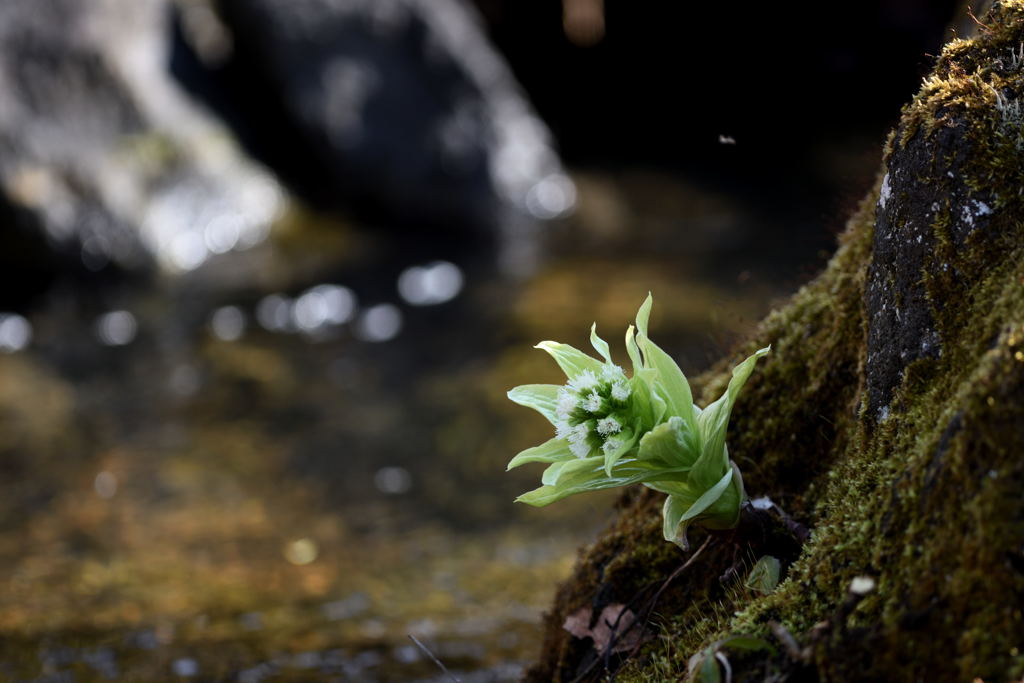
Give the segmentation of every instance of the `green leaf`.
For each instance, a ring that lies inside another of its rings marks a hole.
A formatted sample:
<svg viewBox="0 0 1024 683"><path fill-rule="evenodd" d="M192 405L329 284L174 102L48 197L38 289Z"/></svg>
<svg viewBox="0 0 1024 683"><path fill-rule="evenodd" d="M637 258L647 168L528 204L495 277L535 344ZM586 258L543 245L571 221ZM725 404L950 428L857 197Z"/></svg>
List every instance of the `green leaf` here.
<svg viewBox="0 0 1024 683"><path fill-rule="evenodd" d="M677 416L671 416L668 421L659 425L647 433L641 438L638 454L639 459L667 466L681 466L689 470L698 458L699 453L693 444L693 439L684 420Z"/></svg>
<svg viewBox="0 0 1024 683"><path fill-rule="evenodd" d="M752 372L758 359L770 352L770 346L759 350L750 356L734 368L730 382L726 391L719 399L704 409L697 420L704 443L705 452L718 453L724 449L726 432L732 408L739 393Z"/></svg>
<svg viewBox="0 0 1024 683"><path fill-rule="evenodd" d="M739 521L741 505L745 498L745 493L740 472L737 466L730 461L730 468L733 474L728 486L718 499L700 516L700 524L708 529L721 530L735 528Z"/></svg>
<svg viewBox="0 0 1024 683"><path fill-rule="evenodd" d="M666 410L666 403L653 388L657 374L654 369L640 369L630 381L633 394L633 403L635 416L639 418L643 424L645 429L649 429L661 422L664 417Z"/></svg>
<svg viewBox="0 0 1024 683"><path fill-rule="evenodd" d="M596 323L593 322L591 332L591 343L595 350L604 358L607 363L612 363L610 351L608 343L599 337L596 332Z"/></svg>
<svg viewBox="0 0 1024 683"><path fill-rule="evenodd" d="M637 313L636 322L637 329L641 337L646 337L648 333L648 324L653 301L652 295L649 293L643 304L641 306Z"/></svg>
<svg viewBox="0 0 1024 683"><path fill-rule="evenodd" d="M643 364L639 349L635 339L635 328L631 324L627 329L625 340L626 349L632 363L634 376L640 372L643 368Z"/></svg>
<svg viewBox="0 0 1024 683"><path fill-rule="evenodd" d="M685 533L685 526L681 527L683 514L689 506L687 502L670 494L666 499L663 508L663 535L666 541L674 543L686 551L689 547Z"/></svg>
<svg viewBox="0 0 1024 683"><path fill-rule="evenodd" d="M760 557L751 570L745 582L745 587L763 594L770 594L777 586L779 581L781 565L779 559L769 555Z"/></svg>
<svg viewBox="0 0 1024 683"><path fill-rule="evenodd" d="M711 488L705 491L691 506L682 516L681 521L685 522L693 519L697 517L720 498L728 487L733 477L733 470L731 467L722 478Z"/></svg>
<svg viewBox="0 0 1024 683"><path fill-rule="evenodd" d="M674 360L667 353L645 336L641 334L639 341L647 366L655 369L658 374L658 381L656 385L662 389L662 393L667 405L668 414L682 417L692 429L696 429L691 389L685 376Z"/></svg>
<svg viewBox="0 0 1024 683"><path fill-rule="evenodd" d="M764 639L752 636L737 635L728 637L718 642L718 647L727 647L734 650L751 651L767 651L774 656L777 652L776 648Z"/></svg>
<svg viewBox="0 0 1024 683"><path fill-rule="evenodd" d="M557 417L556 412L558 400L557 396L561 387L557 385L541 384L532 384L530 385L522 385L514 388L507 393L508 398L515 403L535 410L542 414L552 425L557 424Z"/></svg>
<svg viewBox="0 0 1024 683"><path fill-rule="evenodd" d="M598 375L604 364L569 345L551 341L544 341L534 347L544 350L552 356L566 375L571 379L586 370L590 370Z"/></svg>
<svg viewBox="0 0 1024 683"><path fill-rule="evenodd" d="M552 463L548 466L542 474L541 480L543 485L556 485L561 473L566 466L573 461L569 460L563 460Z"/></svg>
<svg viewBox="0 0 1024 683"><path fill-rule="evenodd" d="M566 439L555 437L540 445L525 450L516 455L507 465L507 471L524 464L533 462L552 463L574 458Z"/></svg>
<svg viewBox="0 0 1024 683"><path fill-rule="evenodd" d="M673 477L678 478L684 477L685 473L677 469L654 468L633 459L625 459L618 462L613 468L613 473L610 478L604 470L603 456L597 456L588 458L575 460L560 471L557 486L546 485L519 496L516 501L540 507L569 496L584 492L657 481L671 481Z"/></svg>
<svg viewBox="0 0 1024 683"><path fill-rule="evenodd" d="M634 448L637 440L632 429L625 429L613 437L621 440L622 444L618 449L604 454L605 475L612 477L612 468L620 459Z"/></svg>
<svg viewBox="0 0 1024 683"><path fill-rule="evenodd" d="M728 450L723 443L721 450L715 451L709 450L705 444L700 455L692 467L689 480L692 486L699 490L707 490L715 485L729 468Z"/></svg>
<svg viewBox="0 0 1024 683"><path fill-rule="evenodd" d="M709 648L704 655L699 674L701 683L721 683L721 674L718 663L716 659L714 651Z"/></svg>
<svg viewBox="0 0 1024 683"><path fill-rule="evenodd" d="M614 487L618 485L615 481L606 476L603 467L603 457L597 456L588 458L571 461L560 469L557 484L547 484L519 496L516 501L539 507L545 506L568 496L587 491L591 491Z"/></svg>

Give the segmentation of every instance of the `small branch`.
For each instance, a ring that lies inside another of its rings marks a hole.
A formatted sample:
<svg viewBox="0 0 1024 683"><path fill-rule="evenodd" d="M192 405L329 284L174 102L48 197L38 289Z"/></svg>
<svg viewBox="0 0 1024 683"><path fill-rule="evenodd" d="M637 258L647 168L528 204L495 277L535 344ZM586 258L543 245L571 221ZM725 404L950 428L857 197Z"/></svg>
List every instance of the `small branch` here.
<svg viewBox="0 0 1024 683"><path fill-rule="evenodd" d="M459 679L449 672L445 666L421 641L411 634L407 634L408 636L419 648L423 652L440 668L442 672L446 675L455 683L462 683Z"/></svg>

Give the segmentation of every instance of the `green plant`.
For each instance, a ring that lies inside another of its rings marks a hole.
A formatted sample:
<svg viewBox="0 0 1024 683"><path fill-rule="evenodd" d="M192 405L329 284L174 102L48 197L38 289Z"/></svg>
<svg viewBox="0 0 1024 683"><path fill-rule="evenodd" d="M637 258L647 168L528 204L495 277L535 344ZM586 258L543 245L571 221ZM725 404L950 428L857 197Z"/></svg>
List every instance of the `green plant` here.
<svg viewBox="0 0 1024 683"><path fill-rule="evenodd" d="M640 483L668 495L663 510L665 538L687 548L686 529L693 522L714 530L736 527L745 495L740 469L728 458L725 435L734 401L760 357L768 353L769 347L758 351L736 366L725 394L704 409L694 406L688 381L673 359L647 336L652 300L650 294L638 311L635 327L630 325L625 336L626 349L632 363L632 378L613 363L608 344L591 328L591 343L603 360L598 360L566 344L548 341L536 345L552 356L569 379L564 386L535 384L516 387L507 394L512 401L540 412L555 428L556 436L543 444L521 452L510 461L508 469L532 462L547 463L541 487L517 497L517 501L540 507L577 493Z"/></svg>
<svg viewBox="0 0 1024 683"><path fill-rule="evenodd" d="M751 570L744 584L746 588L761 594L766 595L774 591L779 582L781 567L780 560L774 556L766 555L759 558Z"/></svg>
<svg viewBox="0 0 1024 683"><path fill-rule="evenodd" d="M691 657L688 663L687 680L702 683L721 683L724 672L726 683L732 683L732 666L722 650L728 648L742 652L751 652L764 651L774 656L777 650L769 643L763 639L750 636L734 635L716 641Z"/></svg>

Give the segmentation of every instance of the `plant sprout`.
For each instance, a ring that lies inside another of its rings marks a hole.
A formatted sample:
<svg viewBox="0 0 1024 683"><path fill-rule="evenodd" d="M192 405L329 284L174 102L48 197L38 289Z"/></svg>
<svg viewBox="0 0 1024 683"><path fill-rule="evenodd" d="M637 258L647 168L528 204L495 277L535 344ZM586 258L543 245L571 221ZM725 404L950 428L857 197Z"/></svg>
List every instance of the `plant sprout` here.
<svg viewBox="0 0 1024 683"><path fill-rule="evenodd" d="M736 366L725 394L703 410L693 404L689 382L673 359L647 336L652 299L649 294L625 336L626 350L632 364L632 376L613 363L608 344L597 335L595 324L591 330L591 344L603 360L596 359L566 344L548 341L536 345L551 355L569 379L564 386L538 384L515 387L507 394L512 401L540 412L555 428L555 436L545 443L517 454L508 465L508 470L530 462L547 463L541 487L520 496L515 500L539 507L578 493L641 483L668 496L663 507L664 537L686 549L687 526L696 523L711 529L729 529L739 524L740 508L746 497L739 468L729 459L724 436L735 399L761 356L771 347L761 349Z"/></svg>

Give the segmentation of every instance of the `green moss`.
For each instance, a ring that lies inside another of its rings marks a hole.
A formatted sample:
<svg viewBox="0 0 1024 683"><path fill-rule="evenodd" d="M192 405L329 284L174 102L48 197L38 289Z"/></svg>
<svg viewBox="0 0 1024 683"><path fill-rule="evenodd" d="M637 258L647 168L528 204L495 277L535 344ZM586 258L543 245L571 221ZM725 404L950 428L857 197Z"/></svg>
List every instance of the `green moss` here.
<svg viewBox="0 0 1024 683"><path fill-rule="evenodd" d="M619 680L654 680L683 676L688 656L727 633L768 634L770 621L781 622L811 653L808 660L749 658L736 672L759 680L767 666L786 671L810 667L812 677L828 680L1005 680L1024 676L1024 458L1024 421L1019 397L1024 396L1024 132L1014 104L1024 97L1024 1L999 2L974 39L950 42L885 147L886 171L896 174L887 201L899 203L901 220L891 222L883 239L906 237L916 224L925 226L916 242L926 246L918 260L896 260L888 266L918 268L909 280L924 298L892 279L887 301L901 312L917 304L923 312L921 331L935 330L938 348L907 359L881 413L868 409L867 382L871 372L868 279L886 277L875 242L876 209L882 178L849 223L841 245L825 272L764 322L753 340L702 379L704 402L722 391L734 360L770 342L774 351L749 383L734 412L728 445L752 496L768 495L814 532L775 593L756 598L721 583L718 577L731 563L729 544L717 541L663 596L661 635L620 672ZM686 558L661 541L657 526L659 496L645 493L627 500L615 525L582 554L574 579L563 587L549 620L545 659L532 673L535 680L574 678L587 648L560 630L565 614L584 605L627 600L649 582L661 580ZM875 577L878 589L859 601L849 597L849 582L859 574Z"/></svg>

